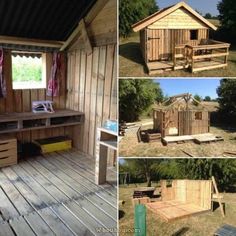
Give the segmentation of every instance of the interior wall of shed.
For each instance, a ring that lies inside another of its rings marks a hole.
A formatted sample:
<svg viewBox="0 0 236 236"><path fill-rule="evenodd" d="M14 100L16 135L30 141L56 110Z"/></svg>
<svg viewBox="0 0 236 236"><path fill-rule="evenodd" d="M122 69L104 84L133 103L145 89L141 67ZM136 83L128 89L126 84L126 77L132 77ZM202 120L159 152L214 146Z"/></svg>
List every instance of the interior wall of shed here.
<svg viewBox="0 0 236 236"><path fill-rule="evenodd" d="M96 154L96 134L97 128L102 126L107 119L117 120L117 78L116 57L117 53L116 38L116 1L112 0L109 0L104 7L86 29L92 46L92 54L86 53L83 41L79 38L69 49L67 55L67 89L68 91L66 103L66 108L81 111L85 113L85 121L82 129L72 130L73 134L78 136L78 142L76 145L78 149L87 154L94 157ZM114 162L114 152L109 150L108 154L110 164Z"/></svg>
<svg viewBox="0 0 236 236"><path fill-rule="evenodd" d="M66 104L66 62L63 58L61 68L62 68L60 88L60 96L56 97L50 97L46 96L46 89L21 89L13 90L12 85L12 59L10 50L5 50L4 57L4 78L6 82L7 95L6 98L0 98L0 114L6 113L19 112L31 112L31 107L32 101L43 100L53 100L55 109L64 109ZM8 134L11 137L16 137L20 141L24 143L26 142L30 142L35 139L48 137L53 136L65 135L66 131L64 127L59 127L61 128L46 129L27 131L20 132ZM47 83L50 78L50 74L52 62L52 54L50 53L43 54L44 66L46 65L46 77Z"/></svg>

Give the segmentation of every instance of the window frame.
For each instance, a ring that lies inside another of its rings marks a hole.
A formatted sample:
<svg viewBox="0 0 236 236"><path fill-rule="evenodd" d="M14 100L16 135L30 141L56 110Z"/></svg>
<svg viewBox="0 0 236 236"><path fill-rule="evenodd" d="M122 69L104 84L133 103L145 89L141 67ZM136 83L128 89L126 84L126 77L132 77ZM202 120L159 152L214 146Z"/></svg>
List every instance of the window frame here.
<svg viewBox="0 0 236 236"><path fill-rule="evenodd" d="M192 29L191 31L190 29L190 40L198 40L198 32L200 32L196 29Z"/></svg>
<svg viewBox="0 0 236 236"><path fill-rule="evenodd" d="M11 65L12 89L15 90L19 90L36 89L46 89L47 87L47 69L46 58L46 54L47 53L39 52L19 51L13 51L15 50L11 51ZM29 86L22 87L14 86L13 75L13 62L12 57L14 57L14 53L19 53L25 54L30 53L35 54L39 54L41 55L42 65L41 63L42 74L42 78L40 86L32 86L32 85L31 81L28 81L29 85Z"/></svg>

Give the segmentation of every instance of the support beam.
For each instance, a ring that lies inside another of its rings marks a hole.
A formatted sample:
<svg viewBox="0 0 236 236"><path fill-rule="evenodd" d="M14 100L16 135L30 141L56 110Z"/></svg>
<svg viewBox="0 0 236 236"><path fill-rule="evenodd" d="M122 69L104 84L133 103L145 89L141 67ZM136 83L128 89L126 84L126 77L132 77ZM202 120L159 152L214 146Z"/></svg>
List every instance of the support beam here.
<svg viewBox="0 0 236 236"><path fill-rule="evenodd" d="M62 51L64 50L74 43L77 39L81 37L85 46L85 50L87 54L91 54L92 52L92 46L89 38L88 35L86 27L84 20L85 19L82 19L76 28L67 40L60 49L60 51Z"/></svg>
<svg viewBox="0 0 236 236"><path fill-rule="evenodd" d="M33 39L17 37L4 36L0 36L0 45L1 43L10 44L22 45L31 46L46 47L57 48L61 48L64 42L62 41L44 40L37 39Z"/></svg>

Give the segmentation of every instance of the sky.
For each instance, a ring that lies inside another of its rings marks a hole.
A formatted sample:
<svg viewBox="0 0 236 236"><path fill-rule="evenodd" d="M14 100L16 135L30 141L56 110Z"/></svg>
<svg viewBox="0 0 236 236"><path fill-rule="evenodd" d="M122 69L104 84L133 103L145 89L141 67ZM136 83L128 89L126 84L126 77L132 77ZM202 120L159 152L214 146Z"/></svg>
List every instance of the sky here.
<svg viewBox="0 0 236 236"><path fill-rule="evenodd" d="M172 96L175 95L185 93L190 93L193 95L197 94L204 98L205 96L209 96L213 99L218 97L216 91L217 88L220 84L220 79L216 78L207 79L207 78L196 79L192 79L188 78L190 79L162 79L154 80L159 83L160 83L160 87L162 88L164 95Z"/></svg>
<svg viewBox="0 0 236 236"><path fill-rule="evenodd" d="M217 5L220 0L186 0L184 1L194 9L199 11L200 12L204 15L209 12L210 13L214 16L220 15L217 9ZM156 0L157 4L160 7L158 8L163 8L168 6L173 5L181 1L182 0Z"/></svg>

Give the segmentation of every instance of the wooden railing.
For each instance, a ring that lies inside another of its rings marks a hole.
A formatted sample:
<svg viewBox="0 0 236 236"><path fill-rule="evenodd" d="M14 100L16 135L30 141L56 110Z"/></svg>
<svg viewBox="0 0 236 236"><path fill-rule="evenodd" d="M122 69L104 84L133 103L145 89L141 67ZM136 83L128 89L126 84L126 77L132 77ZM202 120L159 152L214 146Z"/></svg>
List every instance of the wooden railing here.
<svg viewBox="0 0 236 236"><path fill-rule="evenodd" d="M188 45L190 44L183 45L179 45L175 46L173 59L174 67L178 69L177 61L179 57L180 58L181 58L183 64L184 61L184 68L189 67L190 67L192 72L198 72L198 71L214 69L219 68L226 67L229 53L229 50L230 44L218 41L212 40L207 40L203 43L205 44L200 44L196 46ZM178 53L181 51L182 49L182 53Z"/></svg>

